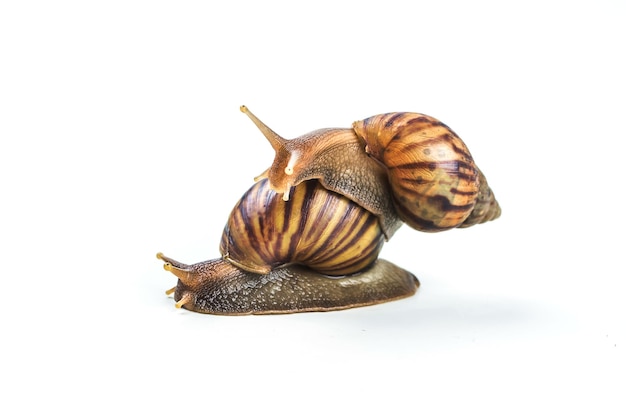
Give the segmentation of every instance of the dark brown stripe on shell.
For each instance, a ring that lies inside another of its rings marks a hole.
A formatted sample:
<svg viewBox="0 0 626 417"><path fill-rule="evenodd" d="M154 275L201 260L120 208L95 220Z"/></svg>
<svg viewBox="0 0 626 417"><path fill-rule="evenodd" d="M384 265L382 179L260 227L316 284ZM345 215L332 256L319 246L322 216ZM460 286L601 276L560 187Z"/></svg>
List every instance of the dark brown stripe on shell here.
<svg viewBox="0 0 626 417"><path fill-rule="evenodd" d="M451 211L455 212L470 211L475 205L474 199L470 204L460 205L453 205L447 197L440 194L434 196L430 196L418 192L412 188L404 186L399 186L404 191L401 197L394 197L398 203L403 202L402 206L407 206L415 202L420 197L426 197L428 205L435 206L443 212ZM414 199L408 198L411 194L417 198ZM471 195L476 193L472 193Z"/></svg>
<svg viewBox="0 0 626 417"><path fill-rule="evenodd" d="M289 219L290 221L293 204L293 195L291 201L285 204L284 203L283 224L282 231L287 232L289 228L290 224ZM275 204L280 202L277 198L277 200Z"/></svg>
<svg viewBox="0 0 626 417"><path fill-rule="evenodd" d="M408 119L405 123L406 126L412 126L416 124L426 124L430 126L438 126L442 124L442 123L437 120L427 116L419 114L420 115L416 115Z"/></svg>
<svg viewBox="0 0 626 417"><path fill-rule="evenodd" d="M464 205L456 205L452 204L448 198L442 195L436 195L438 196L433 196L429 198L430 202L435 203L440 206L441 210L447 212L466 212L471 210L474 206L474 202Z"/></svg>
<svg viewBox="0 0 626 417"><path fill-rule="evenodd" d="M472 165L466 162L458 160L445 160L443 161L434 161L412 162L403 163L395 165L389 165L386 167L390 170L403 170L407 169L422 170L429 170L433 171L437 169L442 169L449 173L462 175L462 169L474 173L475 171Z"/></svg>
<svg viewBox="0 0 626 417"><path fill-rule="evenodd" d="M342 217L331 230L327 221L320 225L320 232L325 232L329 233L327 240L329 242L336 242L338 235L342 239L335 245L339 246L339 243L344 242L346 238L345 234L341 236L342 231L345 226L345 220L350 218L358 206L350 205ZM329 252L327 247L325 245L321 245L317 250L309 254L308 258L313 259L317 262L320 262L328 258L320 255ZM358 233L363 234L363 229L359 229Z"/></svg>
<svg viewBox="0 0 626 417"><path fill-rule="evenodd" d="M469 151L463 148L459 148L454 142L451 142L451 145L456 153L463 156L464 158L465 159L469 161L473 161L473 158L469 152Z"/></svg>
<svg viewBox="0 0 626 417"><path fill-rule="evenodd" d="M401 147L397 147L400 152L407 153L412 151L417 148L428 148L434 145L435 146L440 145L442 140L448 142L454 139L453 138L449 140L443 137L447 135L441 135L436 137L432 138L423 137L416 141L412 141L403 143L402 142ZM396 140L396 136L403 136L406 134L402 133L403 134L396 134L392 140ZM456 148L453 143L450 143L450 145L456 152Z"/></svg>
<svg viewBox="0 0 626 417"><path fill-rule="evenodd" d="M414 213L406 208L401 202L394 198L395 202L396 202L395 206L401 218L403 218L406 222L411 223L419 227L419 230L430 231L440 231L445 229L435 226L434 222L430 220L426 220L418 216Z"/></svg>
<svg viewBox="0 0 626 417"><path fill-rule="evenodd" d="M290 236L288 248L288 252L286 255L286 260L289 261L293 260L297 254L297 247L301 238L303 230L305 229L307 218L314 196L316 186L316 182L310 181L305 183L306 187L304 196L303 196L301 205L296 202L300 199L296 199L294 194L294 197L284 204L290 207L290 215L292 211L298 220L296 229L290 233ZM289 218L284 219L289 222L288 226L292 225Z"/></svg>
<svg viewBox="0 0 626 417"><path fill-rule="evenodd" d="M258 238L257 229L254 225L252 220L250 216L248 216L248 199L244 199L239 206L239 215L234 217L234 228L239 231L242 227L245 230L249 240L253 247L257 248L262 245Z"/></svg>
<svg viewBox="0 0 626 417"><path fill-rule="evenodd" d="M473 160L472 156L466 148L457 146L459 143L463 143L461 139L454 134L448 132L432 137L425 136L416 141L408 142L404 144L403 153L418 147L422 147L426 148L430 145L440 145L442 141L447 143L457 154L468 160ZM392 141L400 139L419 132L431 126L424 126L411 130L407 130L406 128L396 133L391 140Z"/></svg>
<svg viewBox="0 0 626 417"><path fill-rule="evenodd" d="M410 210L400 201L394 198L396 204L396 208L402 218L413 227L423 231L434 232L442 231L454 228L460 225L462 222L458 224L454 224L444 227L435 225L434 221L430 220L426 220L420 217ZM473 204L461 206L452 205L446 197L442 196L439 196L431 198L431 203L434 202L441 205L443 210L450 212L460 212L460 213L470 210Z"/></svg>
<svg viewBox="0 0 626 417"><path fill-rule="evenodd" d="M402 118L407 114L404 112L399 112L397 113L390 113L384 116L383 120L385 121L384 125L384 129L392 129L398 118Z"/></svg>
<svg viewBox="0 0 626 417"><path fill-rule="evenodd" d="M466 196L473 196L478 194L478 191L463 191L459 190L456 188L451 188L450 191L453 194L461 195Z"/></svg>
<svg viewBox="0 0 626 417"><path fill-rule="evenodd" d="M364 270L370 266L376 261L377 257L376 255L380 252L384 243L384 238L383 240L382 235L379 239L373 240L364 249L362 253L367 256L359 256L348 259L344 262L333 265L334 270L353 269L367 258L371 258L371 262L363 266L359 269Z"/></svg>
<svg viewBox="0 0 626 417"><path fill-rule="evenodd" d="M407 207L413 205L418 201L426 201L423 199L428 199L426 204L432 204L431 198L434 198L428 195L429 190L423 193L419 192L416 188L412 186L410 180L405 180L402 184L398 184L394 191L394 194L402 195L400 196L394 197L397 203L402 202L402 205ZM419 182L417 183L420 185L428 183L427 181ZM475 193L468 192L468 197L477 194ZM459 193L454 195L460 195Z"/></svg>
<svg viewBox="0 0 626 417"><path fill-rule="evenodd" d="M336 253L351 247L356 246L357 242L362 239L365 234L374 226L377 225L378 220L375 216L364 213L362 214L367 216L366 221L360 225L357 224L353 229L342 234L341 238L336 242L334 251L325 256L316 259L320 261L325 261L332 257L336 256ZM346 213L346 216L343 216L344 219L350 219L356 214L362 210L359 208L357 213ZM342 231L344 222L342 220L337 226L338 231ZM358 210L351 205L349 212Z"/></svg>

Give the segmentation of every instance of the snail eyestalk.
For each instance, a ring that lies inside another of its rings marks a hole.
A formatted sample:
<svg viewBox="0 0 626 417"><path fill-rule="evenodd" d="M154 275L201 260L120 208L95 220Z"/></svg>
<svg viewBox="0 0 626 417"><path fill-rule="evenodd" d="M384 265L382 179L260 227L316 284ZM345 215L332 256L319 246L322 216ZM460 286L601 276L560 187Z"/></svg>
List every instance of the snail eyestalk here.
<svg viewBox="0 0 626 417"><path fill-rule="evenodd" d="M194 277L194 272L190 266L183 264L177 262L161 254L160 254L159 258L165 262L163 268L173 274L182 282L187 286L192 287L196 284Z"/></svg>
<svg viewBox="0 0 626 417"><path fill-rule="evenodd" d="M270 168L268 168L260 174L258 176L254 177L254 182L257 182L262 180L266 178L268 178Z"/></svg>
<svg viewBox="0 0 626 417"><path fill-rule="evenodd" d="M261 121L252 113L249 110L245 105L240 106L240 111L247 115L267 139L270 143L273 148L277 152L284 147L286 140L280 136L271 129Z"/></svg>

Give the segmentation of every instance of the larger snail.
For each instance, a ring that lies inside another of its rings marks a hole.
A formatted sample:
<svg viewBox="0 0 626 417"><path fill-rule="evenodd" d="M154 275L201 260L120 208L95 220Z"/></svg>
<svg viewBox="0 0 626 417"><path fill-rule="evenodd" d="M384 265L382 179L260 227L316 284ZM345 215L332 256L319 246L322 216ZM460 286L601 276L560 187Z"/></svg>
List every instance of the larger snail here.
<svg viewBox="0 0 626 417"><path fill-rule="evenodd" d="M261 314L335 310L380 303L410 296L416 292L419 282L413 274L387 261L377 258L382 246L404 222L420 231L435 232L482 223L500 217L500 208L482 172L476 167L469 151L461 139L448 127L434 118L418 113L390 113L374 116L354 123L352 128L321 129L291 140L282 139L242 105L241 111L248 115L269 141L276 153L273 164L262 174L234 207L225 227L220 244L221 258L190 265L178 262L159 253L157 257L165 262L164 268L178 276L178 284L166 293L174 293L176 306L203 313L224 314Z"/></svg>

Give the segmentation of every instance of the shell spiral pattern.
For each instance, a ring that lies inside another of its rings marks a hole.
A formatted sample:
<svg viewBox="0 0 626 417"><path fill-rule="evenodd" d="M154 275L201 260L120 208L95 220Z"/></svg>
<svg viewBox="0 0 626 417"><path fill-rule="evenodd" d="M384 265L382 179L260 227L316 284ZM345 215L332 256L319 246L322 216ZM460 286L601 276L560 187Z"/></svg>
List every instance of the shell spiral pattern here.
<svg viewBox="0 0 626 417"><path fill-rule="evenodd" d="M305 181L292 189L289 201L283 201L280 195L270 189L267 179L256 183L240 200L233 209L223 233L220 248L223 257L244 270L264 274L289 264L302 264L323 274L334 276L351 274L364 270L375 262L385 240L376 216L339 194L326 190L316 181Z"/></svg>
<svg viewBox="0 0 626 417"><path fill-rule="evenodd" d="M459 227L464 228L494 220L498 218L501 213L501 209L497 201L493 192L489 186L484 174L479 169L478 172L480 186L475 205L470 215Z"/></svg>
<svg viewBox="0 0 626 417"><path fill-rule="evenodd" d="M446 125L432 117L417 113L389 113L371 117L354 123L353 128L366 145L366 152L379 161L387 168L396 208L401 218L410 226L421 231L440 231L458 227L468 218L474 207L480 189L479 176L472 157L464 142Z"/></svg>

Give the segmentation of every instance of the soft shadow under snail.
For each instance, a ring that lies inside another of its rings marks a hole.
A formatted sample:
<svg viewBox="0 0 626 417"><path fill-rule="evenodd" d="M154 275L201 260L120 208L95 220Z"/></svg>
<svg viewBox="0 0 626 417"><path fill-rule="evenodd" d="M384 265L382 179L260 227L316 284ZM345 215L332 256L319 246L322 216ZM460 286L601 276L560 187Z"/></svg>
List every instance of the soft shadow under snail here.
<svg viewBox="0 0 626 417"><path fill-rule="evenodd" d="M237 315L336 310L375 304L412 296L420 283L412 273L378 257L384 241L389 240L403 222L417 230L431 232L467 227L495 219L500 215L500 208L482 172L477 168L469 151L461 139L442 122L423 114L401 112L378 115L353 123L352 128L320 129L291 140L282 139L242 105L241 111L248 115L269 141L276 153L273 164L262 174L234 207L223 232L220 247L222 258L189 265L178 262L159 253L157 257L165 262L164 268L178 277L178 285L166 292L174 295L176 306L203 313Z"/></svg>

